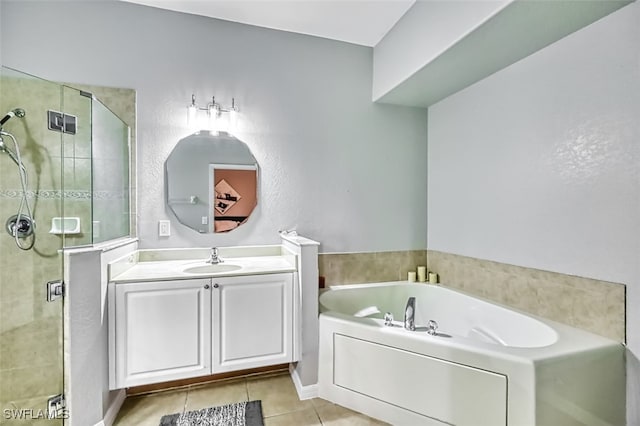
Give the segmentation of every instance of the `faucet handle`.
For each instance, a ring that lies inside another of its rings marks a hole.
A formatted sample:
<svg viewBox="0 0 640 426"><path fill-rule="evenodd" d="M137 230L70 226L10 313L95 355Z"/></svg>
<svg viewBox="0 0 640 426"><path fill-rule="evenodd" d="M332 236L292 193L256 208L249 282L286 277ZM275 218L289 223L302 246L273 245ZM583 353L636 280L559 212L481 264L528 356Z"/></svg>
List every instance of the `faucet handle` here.
<svg viewBox="0 0 640 426"><path fill-rule="evenodd" d="M429 320L427 327L427 333L430 335L435 335L437 334L438 324L435 320Z"/></svg>
<svg viewBox="0 0 640 426"><path fill-rule="evenodd" d="M393 326L394 324L393 325L394 318L392 313L390 312L388 312L384 314L384 315L385 326Z"/></svg>

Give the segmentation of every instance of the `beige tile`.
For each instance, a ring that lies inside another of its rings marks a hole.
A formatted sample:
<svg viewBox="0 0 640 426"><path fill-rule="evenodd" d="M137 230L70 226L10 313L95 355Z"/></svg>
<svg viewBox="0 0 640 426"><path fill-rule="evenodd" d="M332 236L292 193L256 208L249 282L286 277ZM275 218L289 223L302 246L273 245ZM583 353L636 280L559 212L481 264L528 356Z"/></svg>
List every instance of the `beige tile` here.
<svg viewBox="0 0 640 426"><path fill-rule="evenodd" d="M324 399L320 398L312 398L311 401L315 409L328 405L332 405L333 403Z"/></svg>
<svg viewBox="0 0 640 426"><path fill-rule="evenodd" d="M625 286L620 284L506 264L447 253L428 251L427 256L429 269L438 273L444 285L459 289L536 315L580 328L620 341L625 340Z"/></svg>
<svg viewBox="0 0 640 426"><path fill-rule="evenodd" d="M322 424L316 412L313 408L283 414L264 418L265 426L321 426Z"/></svg>
<svg viewBox="0 0 640 426"><path fill-rule="evenodd" d="M306 410L313 407L312 403L308 400L303 401L299 400L295 388L289 375L279 375L274 377L251 379L247 379L247 387L249 400L261 400L263 413L264 417L269 417L290 412Z"/></svg>
<svg viewBox="0 0 640 426"><path fill-rule="evenodd" d="M337 285L401 280L406 279L408 270L415 270L418 265L427 265L426 250L409 250L407 251L393 251L377 252L320 254L318 259L320 275L325 277L327 285Z"/></svg>
<svg viewBox="0 0 640 426"><path fill-rule="evenodd" d="M332 403L320 403L315 409L319 416L323 426L378 426L387 425L387 423L381 421Z"/></svg>
<svg viewBox="0 0 640 426"><path fill-rule="evenodd" d="M246 381L245 379L223 382L188 388L185 411L191 411L196 410L239 402L248 401L248 395Z"/></svg>
<svg viewBox="0 0 640 426"><path fill-rule="evenodd" d="M62 387L62 372L58 365L52 364L35 367L21 368L5 370L0 370L0 399L5 400L16 400L32 398L42 396L49 396L58 392Z"/></svg>
<svg viewBox="0 0 640 426"><path fill-rule="evenodd" d="M606 335L616 340L626 342L625 325L626 293L624 286L617 286L622 288L618 288L608 292L605 298L606 308Z"/></svg>
<svg viewBox="0 0 640 426"><path fill-rule="evenodd" d="M379 280L389 281L406 280L408 271L416 271L418 265L426 266L426 251L421 250L417 251L401 251L379 252L376 253L375 265L378 275Z"/></svg>
<svg viewBox="0 0 640 426"><path fill-rule="evenodd" d="M147 396L128 398L126 399L113 426L158 426L160 420L164 415L178 413L184 410L187 395L187 391L171 391Z"/></svg>

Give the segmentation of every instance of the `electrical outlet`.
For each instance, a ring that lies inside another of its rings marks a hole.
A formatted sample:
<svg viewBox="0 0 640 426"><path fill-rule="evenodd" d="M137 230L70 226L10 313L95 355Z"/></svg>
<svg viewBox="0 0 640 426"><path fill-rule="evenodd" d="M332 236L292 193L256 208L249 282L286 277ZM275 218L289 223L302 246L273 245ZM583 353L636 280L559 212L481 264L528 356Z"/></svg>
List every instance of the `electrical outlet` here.
<svg viewBox="0 0 640 426"><path fill-rule="evenodd" d="M159 220L158 236L163 237L167 237L171 235L170 228L170 221L168 220Z"/></svg>

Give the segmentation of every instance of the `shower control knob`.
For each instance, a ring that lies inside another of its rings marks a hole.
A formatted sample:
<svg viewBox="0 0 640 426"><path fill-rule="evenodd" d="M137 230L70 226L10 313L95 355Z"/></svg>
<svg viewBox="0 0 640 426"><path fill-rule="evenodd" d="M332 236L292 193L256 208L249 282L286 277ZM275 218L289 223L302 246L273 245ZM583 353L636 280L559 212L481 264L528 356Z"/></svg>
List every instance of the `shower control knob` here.
<svg viewBox="0 0 640 426"><path fill-rule="evenodd" d="M6 232L13 237L21 238L25 238L33 234L35 229L35 221L30 217L21 213L20 218L16 215L11 216L6 222L5 226Z"/></svg>

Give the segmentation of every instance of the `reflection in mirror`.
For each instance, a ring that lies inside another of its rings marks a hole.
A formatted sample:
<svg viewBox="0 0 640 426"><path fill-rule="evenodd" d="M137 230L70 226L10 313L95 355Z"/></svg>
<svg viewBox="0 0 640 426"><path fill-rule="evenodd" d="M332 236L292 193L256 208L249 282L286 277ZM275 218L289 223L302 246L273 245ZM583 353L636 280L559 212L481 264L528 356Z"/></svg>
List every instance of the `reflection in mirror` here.
<svg viewBox="0 0 640 426"><path fill-rule="evenodd" d="M166 203L181 223L200 233L217 232L228 232L246 222L257 204L258 172L257 162L245 143L224 132L216 133L201 131L180 140L165 162Z"/></svg>
<svg viewBox="0 0 640 426"><path fill-rule="evenodd" d="M210 198L213 204L213 208L210 212L212 216L209 222L213 224L213 232L227 232L245 223L257 203L257 169L254 164L245 166L239 165L214 164L210 166Z"/></svg>

